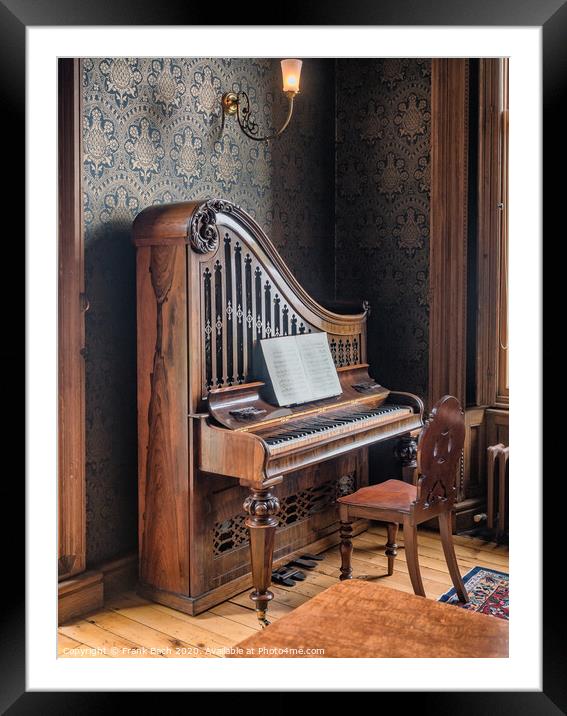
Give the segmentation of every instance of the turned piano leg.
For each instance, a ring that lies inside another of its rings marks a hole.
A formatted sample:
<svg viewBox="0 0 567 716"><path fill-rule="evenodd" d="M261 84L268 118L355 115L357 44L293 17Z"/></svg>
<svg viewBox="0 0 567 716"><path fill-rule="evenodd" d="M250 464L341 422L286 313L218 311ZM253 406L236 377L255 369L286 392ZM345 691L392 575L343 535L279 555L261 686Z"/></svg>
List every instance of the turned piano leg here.
<svg viewBox="0 0 567 716"><path fill-rule="evenodd" d="M250 598L254 601L257 615L260 622L264 627L270 623L266 617L268 603L274 597L269 588L271 583L272 565L275 532L278 522L276 516L280 507L278 499L271 493L269 488L261 489L252 488L250 494L244 502L244 509L248 516L245 523L249 530L253 588Z"/></svg>

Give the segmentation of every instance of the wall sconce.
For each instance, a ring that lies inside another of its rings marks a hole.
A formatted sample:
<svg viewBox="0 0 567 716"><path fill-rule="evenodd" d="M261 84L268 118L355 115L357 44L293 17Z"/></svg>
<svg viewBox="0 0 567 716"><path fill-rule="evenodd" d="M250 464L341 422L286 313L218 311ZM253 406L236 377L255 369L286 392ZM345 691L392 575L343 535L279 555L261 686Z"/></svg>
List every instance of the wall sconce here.
<svg viewBox="0 0 567 716"><path fill-rule="evenodd" d="M288 114L281 128L273 134L265 136L258 136L259 128L250 112L250 102L247 93L243 91L237 93L231 92L224 93L222 97L222 106L223 110L222 121L222 128L224 129L225 116L236 115L240 128L246 136L255 141L268 141L282 134L289 124L292 116L295 96L299 93L299 86L302 61L297 59L286 59L281 61L283 84L283 91L288 99Z"/></svg>

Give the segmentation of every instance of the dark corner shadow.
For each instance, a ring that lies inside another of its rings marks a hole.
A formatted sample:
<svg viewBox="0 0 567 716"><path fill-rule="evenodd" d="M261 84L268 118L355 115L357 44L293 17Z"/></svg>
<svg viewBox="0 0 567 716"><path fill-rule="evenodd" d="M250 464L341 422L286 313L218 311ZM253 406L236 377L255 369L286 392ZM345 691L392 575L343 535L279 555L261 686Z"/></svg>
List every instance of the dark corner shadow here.
<svg viewBox="0 0 567 716"><path fill-rule="evenodd" d="M87 534L87 564L94 564L123 555L137 548L137 433L136 382L136 252L131 240L131 225L122 222L101 225L90 233L87 229L85 244L85 289L90 306L85 318L86 432Z"/></svg>

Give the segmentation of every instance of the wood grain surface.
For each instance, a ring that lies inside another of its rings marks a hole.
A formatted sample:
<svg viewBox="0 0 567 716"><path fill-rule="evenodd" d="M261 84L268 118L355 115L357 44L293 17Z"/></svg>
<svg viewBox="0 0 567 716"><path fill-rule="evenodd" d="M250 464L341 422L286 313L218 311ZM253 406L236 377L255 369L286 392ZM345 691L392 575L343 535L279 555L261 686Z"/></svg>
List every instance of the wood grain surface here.
<svg viewBox="0 0 567 716"><path fill-rule="evenodd" d="M454 606L392 590L376 584L360 580L351 580L334 585L321 593L289 615L240 643L227 657L238 658L370 658L433 658L508 657L508 623L500 619L467 611Z"/></svg>

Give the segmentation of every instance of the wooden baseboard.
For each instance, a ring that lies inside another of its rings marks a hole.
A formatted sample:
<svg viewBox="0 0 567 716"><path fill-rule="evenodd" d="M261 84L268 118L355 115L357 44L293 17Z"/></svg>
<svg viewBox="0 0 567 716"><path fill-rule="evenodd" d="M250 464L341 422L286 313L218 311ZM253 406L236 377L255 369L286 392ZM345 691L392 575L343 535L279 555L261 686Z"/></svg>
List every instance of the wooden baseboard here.
<svg viewBox="0 0 567 716"><path fill-rule="evenodd" d="M486 497L479 497L477 498L470 498L455 505L455 511L453 519L453 532L458 534L464 531L468 531L478 526L474 519L475 515L486 512Z"/></svg>
<svg viewBox="0 0 567 716"><path fill-rule="evenodd" d="M135 588L137 582L138 566L137 554L133 553L124 557L102 564L98 568L84 572L59 583L58 608L58 624L62 624L103 608L105 599L121 591L125 591Z"/></svg>
<svg viewBox="0 0 567 716"><path fill-rule="evenodd" d="M140 596L186 613L192 616L199 614L214 606L235 596L245 590L252 589L251 574L248 573L217 588L196 597L192 597L155 588L142 583L138 584L137 591ZM304 553L318 553L338 544L341 539L337 530L332 533L318 540L285 555L273 562L274 569L285 564ZM367 529L369 524L367 520L357 520L353 525L353 536L359 534Z"/></svg>
<svg viewBox="0 0 567 716"><path fill-rule="evenodd" d="M99 567L99 571L103 573L104 593L105 599L119 592L127 591L135 588L138 581L138 556L135 552L126 556L103 564Z"/></svg>
<svg viewBox="0 0 567 716"><path fill-rule="evenodd" d="M484 497L478 498L471 498L455 504L454 512L452 518L452 530L453 534L459 534L463 532L467 532L479 526L474 520L475 515L480 514L486 511L486 501ZM420 529L427 529L439 532L439 526L437 517L420 524Z"/></svg>
<svg viewBox="0 0 567 716"><path fill-rule="evenodd" d="M103 574L99 571L87 571L70 579L60 582L58 586L58 623L62 624L85 614L102 608L104 599Z"/></svg>
<svg viewBox="0 0 567 716"><path fill-rule="evenodd" d="M103 608L105 599L117 593L137 588L138 593L142 596L192 615L199 614L217 604L230 598L251 587L251 576L247 574L216 589L194 598L157 589L138 583L138 557L136 553L98 565L97 570L91 570L59 583L59 624ZM321 552L339 543L339 533L336 531L312 543L300 548L274 561L275 568L282 565L305 552ZM368 521L360 520L353 525L353 535L359 534L368 528Z"/></svg>

